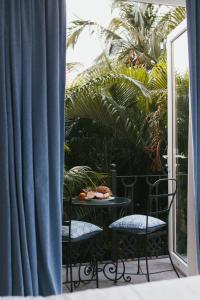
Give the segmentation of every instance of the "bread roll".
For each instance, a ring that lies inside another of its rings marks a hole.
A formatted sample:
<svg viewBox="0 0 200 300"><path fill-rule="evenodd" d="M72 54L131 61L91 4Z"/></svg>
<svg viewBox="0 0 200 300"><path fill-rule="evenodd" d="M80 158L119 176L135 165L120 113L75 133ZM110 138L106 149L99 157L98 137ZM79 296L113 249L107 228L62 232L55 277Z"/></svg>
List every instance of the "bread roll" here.
<svg viewBox="0 0 200 300"><path fill-rule="evenodd" d="M110 195L111 191L110 188L106 186L99 186L96 188L96 192L98 192L104 194L109 193Z"/></svg>

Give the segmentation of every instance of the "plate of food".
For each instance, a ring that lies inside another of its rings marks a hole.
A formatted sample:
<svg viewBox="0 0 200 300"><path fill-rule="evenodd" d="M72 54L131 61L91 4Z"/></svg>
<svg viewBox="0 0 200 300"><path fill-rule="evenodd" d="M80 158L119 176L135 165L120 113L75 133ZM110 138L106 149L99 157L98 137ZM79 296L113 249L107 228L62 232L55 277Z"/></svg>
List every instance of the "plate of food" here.
<svg viewBox="0 0 200 300"><path fill-rule="evenodd" d="M114 197L112 197L112 192L110 188L106 186L99 186L95 188L97 189L87 189L80 193L79 195L79 199L82 200L91 200L108 201L114 199Z"/></svg>

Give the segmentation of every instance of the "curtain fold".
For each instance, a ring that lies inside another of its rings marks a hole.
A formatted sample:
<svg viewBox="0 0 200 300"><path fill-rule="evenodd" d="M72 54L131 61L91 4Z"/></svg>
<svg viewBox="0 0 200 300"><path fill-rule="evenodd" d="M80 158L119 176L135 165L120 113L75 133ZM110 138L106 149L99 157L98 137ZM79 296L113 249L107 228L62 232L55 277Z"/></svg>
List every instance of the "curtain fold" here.
<svg viewBox="0 0 200 300"><path fill-rule="evenodd" d="M61 293L61 219L63 175L64 115L65 67L65 40L66 18L65 0L55 0L51 1L41 0L0 0L0 198L0 296L13 295L40 295L44 296Z"/></svg>
<svg viewBox="0 0 200 300"><path fill-rule="evenodd" d="M195 207L196 236L198 269L200 274L200 179L200 117L200 16L200 0L186 0L187 20L188 37L189 53L190 79L191 110L192 133L193 145L194 169Z"/></svg>

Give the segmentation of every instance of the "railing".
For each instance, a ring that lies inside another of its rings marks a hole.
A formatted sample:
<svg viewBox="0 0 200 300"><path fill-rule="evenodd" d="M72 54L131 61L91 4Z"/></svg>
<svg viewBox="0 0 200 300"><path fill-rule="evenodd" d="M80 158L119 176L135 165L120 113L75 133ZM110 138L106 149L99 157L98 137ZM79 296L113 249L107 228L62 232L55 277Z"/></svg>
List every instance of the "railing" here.
<svg viewBox="0 0 200 300"><path fill-rule="evenodd" d="M128 213L140 213L144 212L145 208L145 204L148 198L149 193L152 185L155 181L161 178L167 178L167 174L142 174L136 175L138 174L130 175L117 175L117 171L116 164L112 164L111 166L110 175L110 183L112 191L114 196L122 196L127 197L132 200L131 201L131 205L130 205Z"/></svg>
<svg viewBox="0 0 200 300"><path fill-rule="evenodd" d="M151 187L155 181L161 178L166 178L168 174L145 174L123 175L117 175L117 167L115 163L111 165L109 180L108 184L111 188L112 192L114 196L120 196L129 198L131 201L130 205L127 210L127 208L118 208L117 210L116 217L119 218L128 214L138 213L142 213L146 211L146 205ZM99 240L98 255L100 261L106 260L110 260L112 256L112 249L110 232L107 229L108 225L114 220L109 219L108 209L104 209L98 210L90 208L86 209L76 208L74 212L74 217L83 220L102 226L102 220L104 220L104 232L102 236ZM150 254L158 256L166 253L165 252L167 242L167 237L166 235L158 237L155 239L154 243L151 243ZM133 258L134 254L135 243L138 243L132 237L131 241L126 235L121 237L121 247L120 247L123 252L125 258ZM75 260L79 261L79 259L76 254L79 253L81 258L83 255L81 250L77 251L77 248L74 252Z"/></svg>
<svg viewBox="0 0 200 300"><path fill-rule="evenodd" d="M109 179L109 184L112 190L114 196L120 196L127 197L132 200L130 206L127 211L127 209L119 208L117 212L117 218L121 217L127 214L140 213L140 214L144 212L146 203L151 187L155 181L161 178L166 178L168 174L145 174L123 175L117 175L117 166L113 163L111 167ZM98 225L104 220L105 225L105 229L102 238L99 242L99 260L110 260L112 256L111 249L111 238L109 230L106 229L108 224L112 221L108 219L108 212L105 208L105 210L85 209L84 208L83 212L81 208L74 214L80 219L94 223ZM167 240L167 235L165 234L158 237L156 237L153 243L151 241L150 250L150 255L154 256L158 256L166 254ZM133 250L137 242L130 238L123 235L120 243L120 247L123 252L124 258L132 258L135 254ZM180 183L183 178L185 178L186 174L180 174L178 182ZM76 248L75 253L76 260L78 261L77 253L82 257L81 250L78 253ZM178 192L183 190L178 188Z"/></svg>

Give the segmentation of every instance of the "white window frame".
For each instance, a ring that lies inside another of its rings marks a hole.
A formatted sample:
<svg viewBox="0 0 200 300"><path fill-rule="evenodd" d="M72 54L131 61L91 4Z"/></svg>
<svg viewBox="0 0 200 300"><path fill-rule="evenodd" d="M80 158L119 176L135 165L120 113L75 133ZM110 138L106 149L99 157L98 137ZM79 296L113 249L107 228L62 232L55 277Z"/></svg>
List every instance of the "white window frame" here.
<svg viewBox="0 0 200 300"><path fill-rule="evenodd" d="M195 222L194 213L195 209L194 200L194 182L192 148L192 136L191 119L191 115L190 100L189 102L189 126L188 149L188 183L187 216L187 263L182 260L173 250L174 249L175 235L173 228L173 222L176 222L176 218L175 213L173 210L170 216L169 229L169 249L173 259L174 263L179 270L185 275L193 275L198 274L197 267L196 239L195 236ZM173 119L173 115L175 110L174 92L173 87L173 74L172 45L175 40L182 34L187 30L187 24L186 19L169 35L167 41L168 63L168 174L171 179L174 174L173 169L175 164L176 150L173 144L173 135L175 131ZM169 189L172 190L173 186L169 186Z"/></svg>

